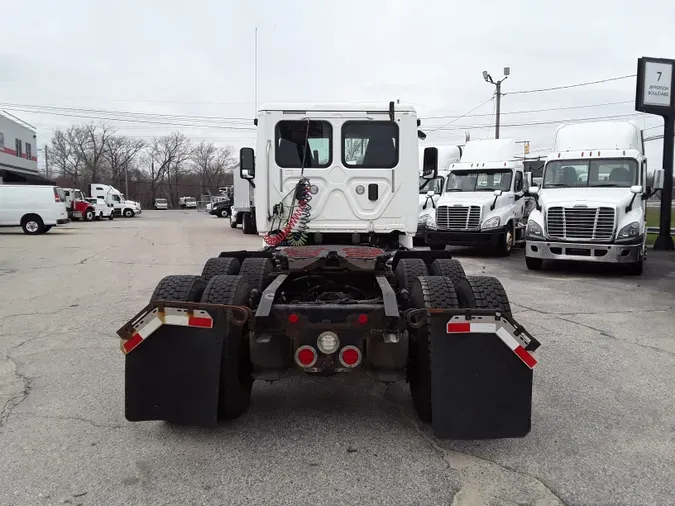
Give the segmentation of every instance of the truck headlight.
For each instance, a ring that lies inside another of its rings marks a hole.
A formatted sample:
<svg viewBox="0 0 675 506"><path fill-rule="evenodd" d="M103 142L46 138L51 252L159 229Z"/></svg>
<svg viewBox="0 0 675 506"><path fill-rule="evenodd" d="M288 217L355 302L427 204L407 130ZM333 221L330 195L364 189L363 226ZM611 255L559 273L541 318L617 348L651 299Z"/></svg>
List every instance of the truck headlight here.
<svg viewBox="0 0 675 506"><path fill-rule="evenodd" d="M633 239L640 235L640 224L637 222L633 222L628 225L623 227L619 232L617 236L617 241Z"/></svg>
<svg viewBox="0 0 675 506"><path fill-rule="evenodd" d="M495 216L488 219L484 222L483 223L481 227L483 229L488 229L495 228L499 227L500 223L500 218L499 216Z"/></svg>
<svg viewBox="0 0 675 506"><path fill-rule="evenodd" d="M542 228L537 222L533 220L529 220L527 224L526 233L526 237L534 238L536 239L543 238L544 236Z"/></svg>

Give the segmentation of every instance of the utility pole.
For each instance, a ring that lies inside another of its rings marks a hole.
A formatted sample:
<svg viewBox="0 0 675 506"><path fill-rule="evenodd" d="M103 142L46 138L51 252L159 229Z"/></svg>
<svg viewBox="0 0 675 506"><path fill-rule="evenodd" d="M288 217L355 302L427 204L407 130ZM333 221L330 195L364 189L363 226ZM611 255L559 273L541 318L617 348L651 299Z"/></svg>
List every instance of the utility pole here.
<svg viewBox="0 0 675 506"><path fill-rule="evenodd" d="M46 177L49 178L50 176L49 162L48 151L48 145L45 145L44 149L45 157L45 169Z"/></svg>
<svg viewBox="0 0 675 506"><path fill-rule="evenodd" d="M125 161L125 198L128 199L130 198L129 194L128 183L128 161Z"/></svg>
<svg viewBox="0 0 675 506"><path fill-rule="evenodd" d="M495 82L492 77L487 71L483 71L483 77L485 81L491 84L495 85L496 89L495 93L496 95L496 115L495 138L499 140L500 130L501 101L501 86L502 82L508 78L510 74L510 67L504 67L504 77L501 79Z"/></svg>

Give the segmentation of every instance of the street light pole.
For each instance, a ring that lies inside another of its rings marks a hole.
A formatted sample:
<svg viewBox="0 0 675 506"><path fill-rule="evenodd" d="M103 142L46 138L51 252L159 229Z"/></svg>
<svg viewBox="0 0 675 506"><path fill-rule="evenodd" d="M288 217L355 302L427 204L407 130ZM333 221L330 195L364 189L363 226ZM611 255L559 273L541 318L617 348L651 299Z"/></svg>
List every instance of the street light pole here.
<svg viewBox="0 0 675 506"><path fill-rule="evenodd" d="M487 71L483 71L483 77L485 81L496 86L496 115L495 134L495 138L499 140L500 132L501 99L502 94L501 91L501 86L502 82L508 78L510 74L510 67L504 67L504 77L501 79L495 82L492 77Z"/></svg>

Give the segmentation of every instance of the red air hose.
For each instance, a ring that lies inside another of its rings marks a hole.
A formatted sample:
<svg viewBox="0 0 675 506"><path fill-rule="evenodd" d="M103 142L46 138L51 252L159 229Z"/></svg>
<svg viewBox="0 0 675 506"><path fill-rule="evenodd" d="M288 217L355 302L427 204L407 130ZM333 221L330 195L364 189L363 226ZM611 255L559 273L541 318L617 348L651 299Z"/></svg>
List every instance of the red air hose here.
<svg viewBox="0 0 675 506"><path fill-rule="evenodd" d="M300 218L306 205L305 201L299 201L297 207L285 226L281 231L273 235L269 233L264 236L265 243L271 246L277 246L283 242L288 236Z"/></svg>

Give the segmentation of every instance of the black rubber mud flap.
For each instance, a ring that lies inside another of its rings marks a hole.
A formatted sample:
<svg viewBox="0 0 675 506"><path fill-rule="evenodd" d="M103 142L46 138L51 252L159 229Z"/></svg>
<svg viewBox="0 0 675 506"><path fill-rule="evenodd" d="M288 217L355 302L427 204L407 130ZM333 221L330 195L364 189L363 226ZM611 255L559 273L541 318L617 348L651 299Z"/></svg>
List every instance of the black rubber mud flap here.
<svg viewBox="0 0 675 506"><path fill-rule="evenodd" d="M219 381L225 321L225 311L208 311L214 320L212 329L163 325L125 356L125 416L128 421L163 420L177 424L210 427L217 426Z"/></svg>
<svg viewBox="0 0 675 506"><path fill-rule="evenodd" d="M432 410L432 425L434 433L438 438L463 440L524 437L529 433L531 426L531 414L533 371L519 359L496 333L447 333L447 323L451 318L449 314L438 313L431 316L430 321L432 335L431 342Z"/></svg>

